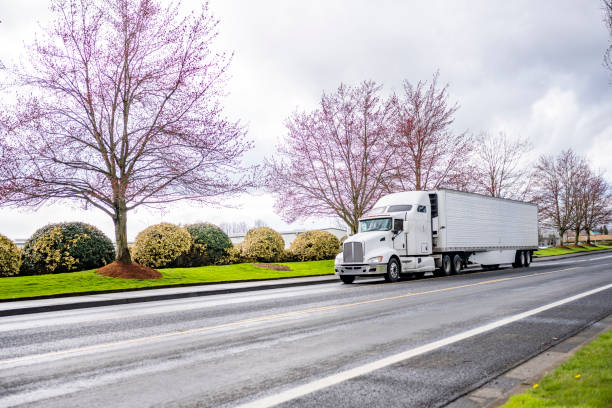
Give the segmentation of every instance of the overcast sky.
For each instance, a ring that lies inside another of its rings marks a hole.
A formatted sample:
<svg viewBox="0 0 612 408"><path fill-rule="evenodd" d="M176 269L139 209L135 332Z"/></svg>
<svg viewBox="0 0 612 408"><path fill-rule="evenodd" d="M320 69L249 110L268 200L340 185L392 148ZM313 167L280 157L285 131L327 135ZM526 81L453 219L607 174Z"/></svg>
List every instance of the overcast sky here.
<svg viewBox="0 0 612 408"><path fill-rule="evenodd" d="M450 97L460 105L454 128L475 133L504 131L511 136L529 138L534 147L531 155L554 154L570 147L587 157L593 168L606 170L608 180L612 180L612 97L612 74L602 66L602 56L610 40L602 19L601 2L596 0L555 1L288 1L211 0L210 9L221 21L217 46L234 52L226 104L228 115L245 123L256 146L247 159L255 162L270 154L273 147L285 133L284 121L296 108L309 109L315 106L323 91L332 91L342 82L353 84L369 78L383 84L385 94L398 89L404 79L414 82L430 79L435 70L440 70L440 81L450 84ZM191 203L176 204L162 211L143 209L129 213L128 234L129 240L147 226L163 221L185 224L200 221L220 222L264 220L269 226L282 230L331 224L331 220L314 220L287 225L273 211L273 198L265 193L230 200L233 208L213 208ZM93 223L113 238L112 220L100 211L84 211L64 204L33 210L0 209L0 233L14 239L27 238L38 228L50 222L78 220ZM44 25L49 15L43 1L23 0L18 1L0 0L0 59L6 64L18 55L37 29L37 21ZM186 7L199 8L199 1L185 1Z"/></svg>

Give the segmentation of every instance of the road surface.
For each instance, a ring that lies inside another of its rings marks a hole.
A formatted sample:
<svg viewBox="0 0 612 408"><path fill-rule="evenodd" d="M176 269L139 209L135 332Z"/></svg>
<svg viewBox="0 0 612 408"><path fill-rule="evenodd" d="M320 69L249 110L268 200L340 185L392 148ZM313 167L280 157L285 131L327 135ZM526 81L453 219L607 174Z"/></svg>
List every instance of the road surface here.
<svg viewBox="0 0 612 408"><path fill-rule="evenodd" d="M363 280L349 286L338 283L124 305L0 317L0 406L48 407L234 407L356 407L429 407L442 406L569 336L612 313L612 254L594 254L582 257L534 263L528 268L481 272L476 269L465 274L443 278L427 278L386 284L379 280Z"/></svg>

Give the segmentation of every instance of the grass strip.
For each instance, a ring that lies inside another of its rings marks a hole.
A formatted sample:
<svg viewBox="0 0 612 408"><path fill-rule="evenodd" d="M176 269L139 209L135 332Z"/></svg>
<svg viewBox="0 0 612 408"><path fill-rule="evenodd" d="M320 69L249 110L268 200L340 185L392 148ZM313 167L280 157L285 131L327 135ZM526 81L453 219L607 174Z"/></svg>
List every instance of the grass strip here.
<svg viewBox="0 0 612 408"><path fill-rule="evenodd" d="M153 280L119 279L99 275L92 270L68 273L29 276L7 277L0 278L0 300L73 293L141 288L153 288L159 286L201 283L209 283L231 281L271 279L331 274L334 272L334 260L279 263L290 267L291 271L279 271L256 267L251 263L246 263L230 265L216 265L200 267L158 269L164 277Z"/></svg>
<svg viewBox="0 0 612 408"><path fill-rule="evenodd" d="M612 329L579 350L568 361L564 363L551 374L546 376L529 390L523 393L510 398L503 408L552 408L571 407L608 408L612 407Z"/></svg>
<svg viewBox="0 0 612 408"><path fill-rule="evenodd" d="M542 257L558 255L571 254L581 252L598 251L596 250L612 249L612 245L599 245L597 246L579 246L581 247L570 246L566 248L549 248L538 250L533 253L534 257Z"/></svg>

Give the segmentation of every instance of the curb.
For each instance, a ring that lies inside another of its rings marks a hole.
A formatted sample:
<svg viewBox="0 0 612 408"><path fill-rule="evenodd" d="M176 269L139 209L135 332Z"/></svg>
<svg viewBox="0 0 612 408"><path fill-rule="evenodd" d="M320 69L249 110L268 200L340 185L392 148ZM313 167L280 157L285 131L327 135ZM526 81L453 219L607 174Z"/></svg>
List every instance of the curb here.
<svg viewBox="0 0 612 408"><path fill-rule="evenodd" d="M340 281L334 274L328 279L324 279L309 281L293 282L254 286L249 286L234 288L207 290L202 290L191 292L186 292L154 295L138 297L101 300L93 300L52 305L36 306L4 310L0 310L0 317L20 315L55 311L59 311L126 304L140 303L156 301L179 299L224 294L258 291L272 289L287 288L299 286L308 286L338 282ZM47 296L46 299L63 298L68 296ZM106 294L110 292L106 291L97 294ZM14 299L16 301L25 299ZM171 288L177 285L172 285Z"/></svg>

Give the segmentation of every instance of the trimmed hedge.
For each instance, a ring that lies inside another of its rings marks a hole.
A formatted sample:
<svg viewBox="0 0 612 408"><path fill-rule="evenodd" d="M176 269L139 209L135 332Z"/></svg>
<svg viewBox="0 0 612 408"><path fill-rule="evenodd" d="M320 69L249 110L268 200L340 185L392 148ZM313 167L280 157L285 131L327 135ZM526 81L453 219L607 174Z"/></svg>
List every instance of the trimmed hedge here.
<svg viewBox="0 0 612 408"><path fill-rule="evenodd" d="M229 249L232 248L232 243L228 236L218 227L209 223L198 223L185 226L185 228L191 236L192 240L192 245L189 251L185 256L186 260L183 263L187 266L204 266L219 263L223 257L227 256Z"/></svg>
<svg viewBox="0 0 612 408"><path fill-rule="evenodd" d="M183 262L181 257L188 253L192 245L192 239L190 234L186 229L176 225L168 223L161 223L149 227L139 233L137 236L133 246L133 259L139 264L153 268L158 268L182 266Z"/></svg>
<svg viewBox="0 0 612 408"><path fill-rule="evenodd" d="M26 241L22 253L22 263L19 274L28 275L55 273L60 273L97 268L112 262L115 258L115 250L112 241L98 229L91 225L80 222L68 222L64 223L51 224L39 229Z"/></svg>
<svg viewBox="0 0 612 408"><path fill-rule="evenodd" d="M248 231L245 237L244 241L241 245L242 249L242 256L247 259L253 260L259 262L277 262L281 260L284 254L284 241L281 235L272 229L267 227L257 227Z"/></svg>
<svg viewBox="0 0 612 408"><path fill-rule="evenodd" d="M290 247L291 251L299 261L306 261L332 259L341 251L340 246L340 242L337 237L326 231L314 230L300 233L292 243Z"/></svg>
<svg viewBox="0 0 612 408"><path fill-rule="evenodd" d="M21 252L14 242L5 236L0 234L0 276L9 276L14 275L18 273L21 265Z"/></svg>

